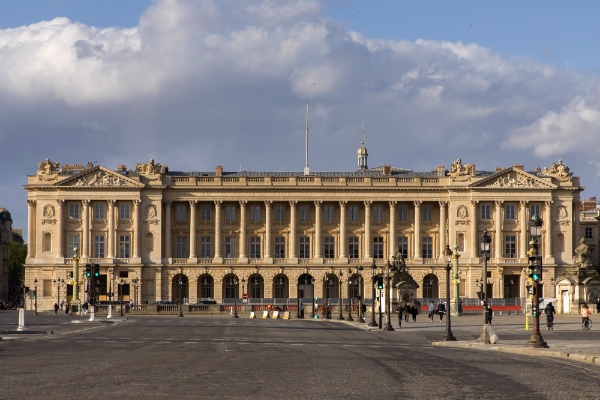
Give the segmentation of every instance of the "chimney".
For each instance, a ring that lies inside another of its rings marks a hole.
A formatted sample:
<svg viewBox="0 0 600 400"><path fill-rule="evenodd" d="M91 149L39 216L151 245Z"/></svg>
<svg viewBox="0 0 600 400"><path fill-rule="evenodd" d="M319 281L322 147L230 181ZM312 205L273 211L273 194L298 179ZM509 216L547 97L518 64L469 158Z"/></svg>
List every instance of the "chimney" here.
<svg viewBox="0 0 600 400"><path fill-rule="evenodd" d="M120 164L119 164L117 168L117 171L126 171L127 167L126 169L126 165Z"/></svg>
<svg viewBox="0 0 600 400"><path fill-rule="evenodd" d="M382 165L382 174L385 175L391 175L392 169L392 168L389 164L386 164Z"/></svg>
<svg viewBox="0 0 600 400"><path fill-rule="evenodd" d="M440 165L437 167L437 171L438 175L443 175L445 171L445 167L444 165Z"/></svg>
<svg viewBox="0 0 600 400"><path fill-rule="evenodd" d="M522 164L514 164L513 167L513 169L518 170L524 171L524 165Z"/></svg>
<svg viewBox="0 0 600 400"><path fill-rule="evenodd" d="M86 169L90 169L93 168L93 164L92 162L88 162L87 165Z"/></svg>
<svg viewBox="0 0 600 400"><path fill-rule="evenodd" d="M215 168L215 175L218 176L222 176L223 174L223 167L219 165Z"/></svg>
<svg viewBox="0 0 600 400"><path fill-rule="evenodd" d="M164 174L168 173L169 168L168 165L163 165L161 169L161 173Z"/></svg>

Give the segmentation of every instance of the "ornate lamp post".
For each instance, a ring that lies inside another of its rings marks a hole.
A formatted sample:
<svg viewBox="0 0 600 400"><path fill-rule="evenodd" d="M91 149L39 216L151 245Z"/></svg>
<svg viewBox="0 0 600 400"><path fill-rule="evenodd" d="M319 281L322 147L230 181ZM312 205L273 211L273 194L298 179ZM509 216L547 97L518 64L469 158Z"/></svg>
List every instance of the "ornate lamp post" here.
<svg viewBox="0 0 600 400"><path fill-rule="evenodd" d="M375 291L376 291L375 287L376 277L375 273L377 268L376 264L373 262L371 266L371 270L372 274L371 273L372 289L372 311L371 320L368 325L370 327L377 327L378 325L375 319Z"/></svg>
<svg viewBox="0 0 600 400"><path fill-rule="evenodd" d="M383 329L386 331L395 331L391 324L391 308L390 304L391 276L392 273L398 270L397 266L395 261L393 267L388 260L386 267L386 311L385 309L386 315L386 325Z"/></svg>
<svg viewBox="0 0 600 400"><path fill-rule="evenodd" d="M352 314L352 303L351 298L353 281L352 277L352 273L351 269L349 269L348 274L348 307L349 305L348 316L346 317L346 321L354 321L354 320L351 314Z"/></svg>
<svg viewBox="0 0 600 400"><path fill-rule="evenodd" d="M357 322L362 323L366 322L365 321L362 316L362 296L363 294L361 289L363 285L362 278L362 274L363 268L364 267L360 266L357 269L357 273L358 277L357 279L359 287L358 294L358 301L359 299L358 308L358 315Z"/></svg>
<svg viewBox="0 0 600 400"><path fill-rule="evenodd" d="M123 285L127 283L121 277L118 283L119 298L120 302L120 316L124 316L123 309Z"/></svg>
<svg viewBox="0 0 600 400"><path fill-rule="evenodd" d="M343 273L340 269L338 276L339 274L339 315L337 319L339 320L343 320L345 319L343 315L343 308L342 291L342 287Z"/></svg>
<svg viewBox="0 0 600 400"><path fill-rule="evenodd" d="M326 274L324 280L326 288L326 294L325 311L325 319L331 319L331 317L329 313L329 298L330 284L332 280L328 275L329 274Z"/></svg>
<svg viewBox="0 0 600 400"><path fill-rule="evenodd" d="M446 256L446 302L448 308L450 304L450 274L452 257L453 253L448 244L443 254ZM443 340L446 341L456 341L456 339L452 333L451 328L451 314L449 308L448 311L446 321L446 331ZM458 307L458 303L456 303L456 307Z"/></svg>
<svg viewBox="0 0 600 400"><path fill-rule="evenodd" d="M35 315L39 315L37 309L37 282L38 282L36 277L34 277L34 311Z"/></svg>
<svg viewBox="0 0 600 400"><path fill-rule="evenodd" d="M477 293L479 297L482 302L482 313L483 323L481 339L483 344L489 344L490 341L487 329L486 316L487 294L487 263L489 259L491 238L488 234L486 229L484 229L484 233L480 240L481 250L483 258L483 267L481 285L481 292Z"/></svg>
<svg viewBox="0 0 600 400"><path fill-rule="evenodd" d="M311 309L311 318L313 319L315 318L315 314L316 300L314 294L314 287L315 281L314 277L311 277L312 294L312 298L313 302Z"/></svg>
<svg viewBox="0 0 600 400"><path fill-rule="evenodd" d="M60 290L61 286L63 286L65 281L63 279L57 278L59 279L53 279L53 283L56 284L57 288L57 304L61 303L60 302Z"/></svg>
<svg viewBox="0 0 600 400"><path fill-rule="evenodd" d="M453 268L453 277L452 282L454 285L454 301L455 305L454 316L458 317L461 315L460 310L459 304L460 300L459 295L459 287L461 280L461 273L459 269L459 260L460 254L458 254L458 246L456 243L454 246L454 251L452 257L454 270Z"/></svg>
<svg viewBox="0 0 600 400"><path fill-rule="evenodd" d="M140 281L139 278L135 277L137 278L132 279L132 281L131 281L134 287L134 302L136 306L138 303L138 285Z"/></svg>
<svg viewBox="0 0 600 400"><path fill-rule="evenodd" d="M236 276L235 278L231 278L231 281L229 281L233 284L234 292L234 313L233 318L239 318L238 314L237 313L237 289L239 281L238 280Z"/></svg>
<svg viewBox="0 0 600 400"><path fill-rule="evenodd" d="M526 344L526 347L543 348L547 348L549 347L542 337L539 327L539 316L540 312L539 307L539 287L538 280L534 276L533 283L533 297L532 301L533 321L533 331L529 340ZM538 255L538 239L541 235L541 230L543 223L539 215L534 215L531 219L529 226L530 228L531 243L532 247L530 251L531 255L529 258L530 264L530 269L535 270L542 271L542 257Z"/></svg>
<svg viewBox="0 0 600 400"><path fill-rule="evenodd" d="M296 318L299 319L301 318L300 311L300 301L299 284L299 278L297 281L297 314Z"/></svg>

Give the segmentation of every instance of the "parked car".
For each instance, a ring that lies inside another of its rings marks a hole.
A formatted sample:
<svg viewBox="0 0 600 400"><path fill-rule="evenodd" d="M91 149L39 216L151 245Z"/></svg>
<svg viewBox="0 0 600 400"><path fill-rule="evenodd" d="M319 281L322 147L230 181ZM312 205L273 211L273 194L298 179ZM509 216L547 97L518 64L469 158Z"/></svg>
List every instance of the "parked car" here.
<svg viewBox="0 0 600 400"><path fill-rule="evenodd" d="M176 305L179 304L175 301L167 300L160 300L155 303L155 304L162 305Z"/></svg>
<svg viewBox="0 0 600 400"><path fill-rule="evenodd" d="M2 300L0 300L0 310L7 310L7 304Z"/></svg>
<svg viewBox="0 0 600 400"><path fill-rule="evenodd" d="M218 303L214 300L200 300L198 303L198 304L207 305L217 304Z"/></svg>

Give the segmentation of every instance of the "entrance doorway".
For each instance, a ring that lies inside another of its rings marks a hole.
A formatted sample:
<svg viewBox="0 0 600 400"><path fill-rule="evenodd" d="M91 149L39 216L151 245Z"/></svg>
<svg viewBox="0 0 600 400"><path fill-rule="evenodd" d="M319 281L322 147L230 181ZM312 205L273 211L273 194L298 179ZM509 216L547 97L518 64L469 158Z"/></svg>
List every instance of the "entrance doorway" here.
<svg viewBox="0 0 600 400"><path fill-rule="evenodd" d="M570 311L570 300L569 291L567 290L563 290L562 293L562 309L564 314L569 313Z"/></svg>
<svg viewBox="0 0 600 400"><path fill-rule="evenodd" d="M520 275L504 275L504 298L515 298L520 297Z"/></svg>

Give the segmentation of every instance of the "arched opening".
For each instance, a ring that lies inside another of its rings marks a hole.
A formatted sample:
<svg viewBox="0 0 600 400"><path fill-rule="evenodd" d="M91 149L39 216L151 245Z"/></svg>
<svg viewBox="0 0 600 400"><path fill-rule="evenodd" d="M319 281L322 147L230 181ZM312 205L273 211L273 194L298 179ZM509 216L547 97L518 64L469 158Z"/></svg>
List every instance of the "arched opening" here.
<svg viewBox="0 0 600 400"><path fill-rule="evenodd" d="M199 300L210 300L214 299L214 280L212 276L208 274L202 274L198 279L198 289L197 293L198 293Z"/></svg>
<svg viewBox="0 0 600 400"><path fill-rule="evenodd" d="M184 274L178 274L173 277L172 282L172 293L171 300L178 302L180 297L180 295L182 299L182 303L185 303L189 296L189 292L188 277Z"/></svg>
<svg viewBox="0 0 600 400"><path fill-rule="evenodd" d="M459 233L457 236L457 240L458 252L462 253L463 252L465 251L465 238L463 233Z"/></svg>
<svg viewBox="0 0 600 400"><path fill-rule="evenodd" d="M274 298L279 299L285 299L289 298L289 280L286 275L282 274L274 276L273 283L273 290Z"/></svg>
<svg viewBox="0 0 600 400"><path fill-rule="evenodd" d="M433 274L429 274L424 277L423 282L423 298L439 298L439 281L436 275Z"/></svg>
<svg viewBox="0 0 600 400"><path fill-rule="evenodd" d="M588 303L591 303L588 305L594 305L597 303L599 296L600 298L600 293L597 289L593 289L589 292L588 299Z"/></svg>
<svg viewBox="0 0 600 400"><path fill-rule="evenodd" d="M564 252L564 248L565 248L564 244L565 240L564 239L564 235L561 233L559 233L556 238L556 244L555 242L556 251L561 253Z"/></svg>
<svg viewBox="0 0 600 400"><path fill-rule="evenodd" d="M312 299L314 298L314 286L312 282L314 278L309 274L304 274L300 275L298 279L298 293L300 298L304 300L302 301L312 303Z"/></svg>
<svg viewBox="0 0 600 400"><path fill-rule="evenodd" d="M254 274L249 277L248 282L248 297L251 298L259 299L264 297L264 281L261 275L257 274Z"/></svg>
<svg viewBox="0 0 600 400"><path fill-rule="evenodd" d="M323 296L330 299L339 297L339 279L335 274L329 273L324 276L323 282Z"/></svg>
<svg viewBox="0 0 600 400"><path fill-rule="evenodd" d="M231 299L235 298L239 298L239 280L235 274L226 274L223 280L223 298Z"/></svg>
<svg viewBox="0 0 600 400"><path fill-rule="evenodd" d="M45 252L51 252L52 250L52 237L51 233L44 233L42 237L42 251Z"/></svg>

